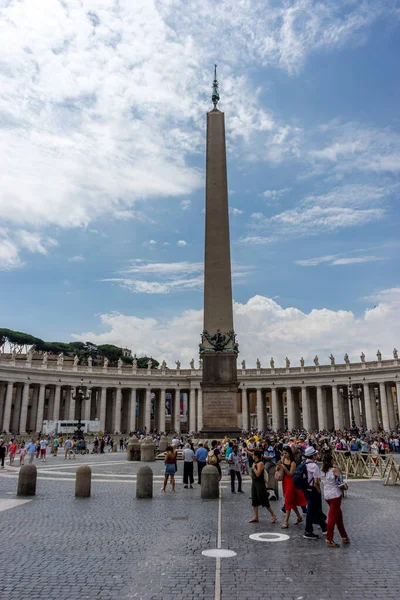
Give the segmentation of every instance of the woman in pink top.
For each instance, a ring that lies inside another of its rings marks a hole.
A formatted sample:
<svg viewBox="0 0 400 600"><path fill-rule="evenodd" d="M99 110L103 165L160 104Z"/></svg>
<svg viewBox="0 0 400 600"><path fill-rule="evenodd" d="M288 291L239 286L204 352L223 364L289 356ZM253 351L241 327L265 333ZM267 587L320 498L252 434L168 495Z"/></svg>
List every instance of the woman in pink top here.
<svg viewBox="0 0 400 600"><path fill-rule="evenodd" d="M20 465L21 467L24 463L24 460L26 453L25 443L23 442L22 442L19 454L20 460Z"/></svg>
<svg viewBox="0 0 400 600"><path fill-rule="evenodd" d="M9 445L9 455L10 467L14 462L14 461L18 446L17 445L15 441L12 441Z"/></svg>

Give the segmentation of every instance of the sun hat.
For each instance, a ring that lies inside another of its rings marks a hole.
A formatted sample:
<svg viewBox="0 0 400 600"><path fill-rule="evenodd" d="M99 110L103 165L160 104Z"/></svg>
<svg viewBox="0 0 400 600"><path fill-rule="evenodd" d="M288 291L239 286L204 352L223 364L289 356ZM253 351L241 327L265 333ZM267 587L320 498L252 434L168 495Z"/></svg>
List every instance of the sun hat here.
<svg viewBox="0 0 400 600"><path fill-rule="evenodd" d="M310 446L306 448L305 453L304 453L306 457L309 457L314 455L318 452L314 447Z"/></svg>

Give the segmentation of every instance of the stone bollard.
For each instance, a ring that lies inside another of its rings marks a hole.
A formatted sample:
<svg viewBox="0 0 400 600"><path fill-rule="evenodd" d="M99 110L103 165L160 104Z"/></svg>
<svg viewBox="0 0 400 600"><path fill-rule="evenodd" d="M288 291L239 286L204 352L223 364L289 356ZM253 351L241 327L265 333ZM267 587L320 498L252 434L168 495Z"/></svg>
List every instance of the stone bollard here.
<svg viewBox="0 0 400 600"><path fill-rule="evenodd" d="M117 443L114 441L112 449L112 452L117 452L117 447L118 449Z"/></svg>
<svg viewBox="0 0 400 600"><path fill-rule="evenodd" d="M141 466L138 470L137 474L136 493L136 498L142 499L143 498L153 498L153 473L152 469L148 466Z"/></svg>
<svg viewBox="0 0 400 600"><path fill-rule="evenodd" d="M19 473L17 493L17 496L34 496L36 492L37 472L36 465L31 464L21 466Z"/></svg>
<svg viewBox="0 0 400 600"><path fill-rule="evenodd" d="M218 470L215 466L211 465L207 465L202 469L201 476L201 499L218 499L219 495L219 474Z"/></svg>
<svg viewBox="0 0 400 600"><path fill-rule="evenodd" d="M143 462L151 462L155 461L155 448L153 440L149 439L142 443L140 447L140 460Z"/></svg>
<svg viewBox="0 0 400 600"><path fill-rule="evenodd" d="M130 438L128 442L127 449L127 457L128 461L140 461L140 441L136 438Z"/></svg>
<svg viewBox="0 0 400 600"><path fill-rule="evenodd" d="M86 465L82 465L77 468L76 472L75 493L75 497L90 497L91 493L91 468Z"/></svg>
<svg viewBox="0 0 400 600"><path fill-rule="evenodd" d="M159 453L161 453L165 452L168 445L169 444L167 436L162 436L160 437L159 448Z"/></svg>

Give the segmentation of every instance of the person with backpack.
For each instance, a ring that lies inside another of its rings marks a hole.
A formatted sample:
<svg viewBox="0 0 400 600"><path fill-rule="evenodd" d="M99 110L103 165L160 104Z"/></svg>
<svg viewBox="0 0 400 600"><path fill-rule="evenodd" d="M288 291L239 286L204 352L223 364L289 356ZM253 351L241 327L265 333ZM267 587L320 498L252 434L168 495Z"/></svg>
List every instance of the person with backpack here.
<svg viewBox="0 0 400 600"><path fill-rule="evenodd" d="M316 461L318 457L318 451L312 446L308 446L305 451L305 459L295 470L293 476L294 485L297 489L301 489L305 494L307 501L307 509L305 531L303 537L306 539L316 540L320 537L313 532L313 523L320 526L324 535L327 533L327 528L326 519L322 511L322 500L320 483L321 477L321 471Z"/></svg>
<svg viewBox="0 0 400 600"><path fill-rule="evenodd" d="M220 481L222 477L221 466L220 468L221 457L222 459L221 453L217 446L218 444L217 440L213 440L211 444L211 449L208 453L207 458L207 465L211 465L216 467L218 471L219 475L219 481Z"/></svg>

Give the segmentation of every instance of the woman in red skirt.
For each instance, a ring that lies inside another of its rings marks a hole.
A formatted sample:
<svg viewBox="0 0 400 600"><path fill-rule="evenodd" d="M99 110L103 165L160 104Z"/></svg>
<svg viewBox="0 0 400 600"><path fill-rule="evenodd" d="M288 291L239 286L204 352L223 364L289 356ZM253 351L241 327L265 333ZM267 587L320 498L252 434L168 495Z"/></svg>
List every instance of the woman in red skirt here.
<svg viewBox="0 0 400 600"><path fill-rule="evenodd" d="M295 488L293 480L293 476L296 466L296 464L292 450L289 446L284 446L282 455L282 459L279 463L283 469L284 477L282 484L285 502L286 514L284 521L281 527L283 529L288 528L291 511L293 509L297 517L296 525L302 523L303 519L298 509L298 506L307 506L307 501L302 490Z"/></svg>

